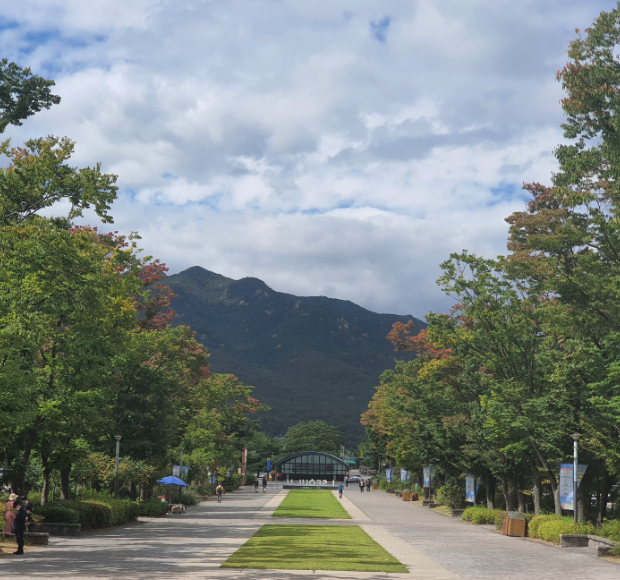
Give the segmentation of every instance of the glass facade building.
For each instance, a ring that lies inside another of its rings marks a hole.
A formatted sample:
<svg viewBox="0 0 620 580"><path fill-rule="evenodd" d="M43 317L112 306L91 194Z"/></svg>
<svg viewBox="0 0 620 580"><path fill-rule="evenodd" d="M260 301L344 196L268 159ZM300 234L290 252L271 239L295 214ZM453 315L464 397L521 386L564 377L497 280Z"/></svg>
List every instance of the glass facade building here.
<svg viewBox="0 0 620 580"><path fill-rule="evenodd" d="M315 452L302 452L289 455L278 460L275 464L276 479L281 480L297 480L302 479L327 480L331 482L331 480L343 481L349 469L348 465L343 461L337 457L325 453Z"/></svg>

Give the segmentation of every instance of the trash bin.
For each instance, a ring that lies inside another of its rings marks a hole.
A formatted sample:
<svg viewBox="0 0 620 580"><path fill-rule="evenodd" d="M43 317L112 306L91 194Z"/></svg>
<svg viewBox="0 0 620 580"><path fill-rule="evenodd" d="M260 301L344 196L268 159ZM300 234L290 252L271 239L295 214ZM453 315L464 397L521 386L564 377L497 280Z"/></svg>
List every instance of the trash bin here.
<svg viewBox="0 0 620 580"><path fill-rule="evenodd" d="M411 497L410 496L410 490L408 489L404 489L402 493L402 500L405 501L410 501Z"/></svg>
<svg viewBox="0 0 620 580"><path fill-rule="evenodd" d="M526 523L525 516L519 512L508 512L508 514L502 525L502 534L507 536L516 537L525 537L526 527Z"/></svg>

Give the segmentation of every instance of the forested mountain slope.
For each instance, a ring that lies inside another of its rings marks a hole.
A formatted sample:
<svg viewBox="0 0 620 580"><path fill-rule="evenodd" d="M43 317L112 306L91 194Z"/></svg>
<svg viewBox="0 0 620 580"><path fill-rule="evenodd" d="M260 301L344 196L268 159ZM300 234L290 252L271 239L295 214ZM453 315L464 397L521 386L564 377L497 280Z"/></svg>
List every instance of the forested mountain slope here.
<svg viewBox="0 0 620 580"><path fill-rule="evenodd" d="M274 291L257 278L230 279L199 267L194 267L167 278L167 282L177 295L172 305L177 312L176 323L188 325L197 332L197 339L205 345L211 353L210 363L213 372L231 372L244 382L255 386L254 395L272 408L272 412L261 414L260 421L266 431L273 435L283 435L288 427L302 421L321 419L342 428L347 445L354 444L363 430L358 419L365 410L383 371L394 366L395 353L392 344L385 338L394 322L413 320L419 330L426 324L411 317L371 312L351 302L323 297L300 297Z"/></svg>

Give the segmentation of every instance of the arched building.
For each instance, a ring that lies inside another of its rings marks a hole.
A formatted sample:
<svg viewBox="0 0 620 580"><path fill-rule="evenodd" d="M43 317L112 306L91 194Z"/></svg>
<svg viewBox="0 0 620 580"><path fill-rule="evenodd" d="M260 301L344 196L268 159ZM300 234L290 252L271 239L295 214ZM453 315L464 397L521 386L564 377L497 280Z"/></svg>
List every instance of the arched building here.
<svg viewBox="0 0 620 580"><path fill-rule="evenodd" d="M343 481L350 467L342 460L337 457L321 452L301 452L288 455L275 462L274 467L277 480L307 480L312 479L316 480Z"/></svg>

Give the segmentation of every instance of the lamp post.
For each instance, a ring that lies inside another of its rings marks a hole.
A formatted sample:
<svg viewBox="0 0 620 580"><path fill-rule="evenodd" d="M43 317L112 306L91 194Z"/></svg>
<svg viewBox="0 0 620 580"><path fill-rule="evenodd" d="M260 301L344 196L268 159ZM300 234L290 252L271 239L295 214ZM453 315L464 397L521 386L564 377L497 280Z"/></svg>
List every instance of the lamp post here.
<svg viewBox="0 0 620 580"><path fill-rule="evenodd" d="M117 435L115 436L116 444L116 451L115 474L115 499L119 500L118 499L118 481L119 465L119 461L120 441L123 436Z"/></svg>
<svg viewBox="0 0 620 580"><path fill-rule="evenodd" d="M180 479L182 479L183 475L183 453L184 447L180 445ZM179 502L181 502L181 486L179 486Z"/></svg>
<svg viewBox="0 0 620 580"><path fill-rule="evenodd" d="M574 439L574 452L573 475L573 491L574 513L574 524L577 525L578 523L578 456L578 442L580 437L580 433L575 433L570 436Z"/></svg>

